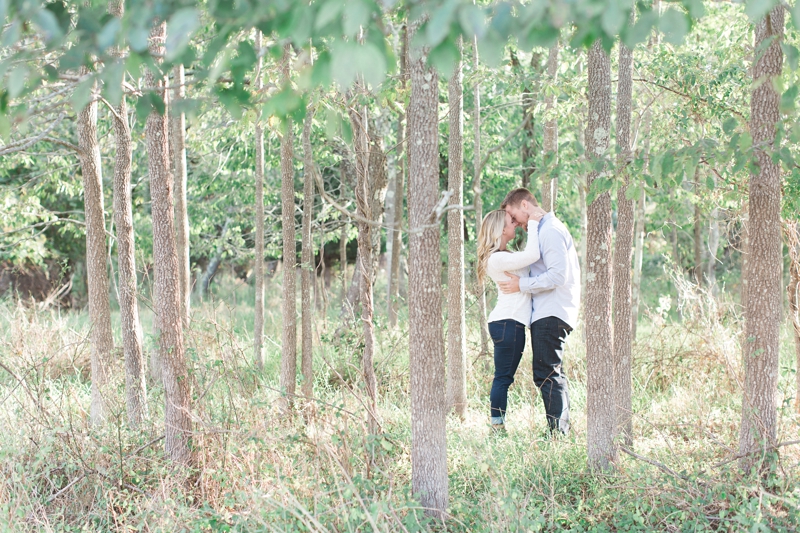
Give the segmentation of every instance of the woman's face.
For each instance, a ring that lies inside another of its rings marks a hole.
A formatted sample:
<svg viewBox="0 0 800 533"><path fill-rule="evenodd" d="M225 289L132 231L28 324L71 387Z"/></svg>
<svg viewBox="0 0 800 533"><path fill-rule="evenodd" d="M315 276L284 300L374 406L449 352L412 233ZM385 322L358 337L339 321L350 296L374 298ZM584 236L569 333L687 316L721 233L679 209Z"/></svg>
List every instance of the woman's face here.
<svg viewBox="0 0 800 533"><path fill-rule="evenodd" d="M503 243L505 244L511 241L515 238L515 233L516 227L513 219L510 213L506 212L505 215L505 225L502 234Z"/></svg>

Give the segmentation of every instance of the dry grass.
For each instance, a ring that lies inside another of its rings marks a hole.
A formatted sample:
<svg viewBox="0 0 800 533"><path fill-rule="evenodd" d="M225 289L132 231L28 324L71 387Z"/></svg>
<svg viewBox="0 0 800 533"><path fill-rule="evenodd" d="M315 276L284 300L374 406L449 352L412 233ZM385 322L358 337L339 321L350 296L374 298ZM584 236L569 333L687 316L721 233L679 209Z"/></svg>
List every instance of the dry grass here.
<svg viewBox="0 0 800 533"><path fill-rule="evenodd" d="M317 322L315 400L297 400L294 415L283 419L276 408L278 348L269 342L265 375L257 375L250 366L251 289L241 286L196 310L188 341L194 396L196 468L178 472L164 459L160 440L163 396L158 384L149 383L151 423L136 432L126 426L120 379L107 427L90 428L87 413L89 402L87 324L85 314L27 309L8 303L0 307L0 359L5 367L0 378L0 469L0 526L8 530L55 531L414 531L434 529L410 494L410 436L406 331L380 327L376 360L380 390L381 433L369 436L361 397L357 335L332 336L333 327ZM737 531L760 523L769 529L791 531L800 524L800 445L784 446L770 474L761 480L742 476L733 463L738 435L741 371L738 353L740 319L731 303L709 303L701 289L687 285L681 288L683 321L672 321L664 309L650 312L634 351L635 458L622 453L615 474L600 477L585 470L585 369L581 330L572 333L565 355L571 389L574 431L568 440L545 439L542 407L533 392L528 353L511 392L507 437L497 437L488 432L486 406L491 373L476 355L478 328L470 328L470 403L466 421L448 420L451 515L448 531L624 530L659 531L704 530ZM787 337L780 381L780 439L796 440L800 424L793 410L793 357ZM267 313L268 330L276 339L280 320Z"/></svg>

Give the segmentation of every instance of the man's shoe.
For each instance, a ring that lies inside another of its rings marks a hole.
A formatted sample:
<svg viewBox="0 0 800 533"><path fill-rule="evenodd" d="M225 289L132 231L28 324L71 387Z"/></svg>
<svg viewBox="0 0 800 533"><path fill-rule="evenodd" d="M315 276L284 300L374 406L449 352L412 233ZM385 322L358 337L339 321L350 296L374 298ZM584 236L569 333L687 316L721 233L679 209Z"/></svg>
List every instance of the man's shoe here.
<svg viewBox="0 0 800 533"><path fill-rule="evenodd" d="M493 434L500 436L505 436L507 435L507 431L504 425L505 424L491 424L491 429Z"/></svg>

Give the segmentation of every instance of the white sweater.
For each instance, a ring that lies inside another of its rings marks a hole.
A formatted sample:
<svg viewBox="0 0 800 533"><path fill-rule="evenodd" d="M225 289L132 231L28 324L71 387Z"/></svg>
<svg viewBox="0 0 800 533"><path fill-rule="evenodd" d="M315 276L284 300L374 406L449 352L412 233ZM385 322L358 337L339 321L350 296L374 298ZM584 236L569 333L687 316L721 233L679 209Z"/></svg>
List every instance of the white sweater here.
<svg viewBox="0 0 800 533"><path fill-rule="evenodd" d="M538 221L528 220L527 243L523 251L515 252L499 251L492 254L487 261L487 273L495 282L506 281L510 279L504 272L511 272L521 277L528 277L530 265L539 260L540 254L538 235ZM530 325L532 312L531 297L529 293L518 292L511 294L504 294L497 287L498 295L496 304L488 318L488 322L510 319L516 320L526 326Z"/></svg>

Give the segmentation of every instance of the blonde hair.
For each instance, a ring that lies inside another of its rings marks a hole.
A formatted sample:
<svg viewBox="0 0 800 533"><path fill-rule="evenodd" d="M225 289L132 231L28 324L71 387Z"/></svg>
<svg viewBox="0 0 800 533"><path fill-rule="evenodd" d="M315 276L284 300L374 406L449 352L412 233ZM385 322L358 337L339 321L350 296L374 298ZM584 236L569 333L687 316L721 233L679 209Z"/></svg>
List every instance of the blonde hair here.
<svg viewBox="0 0 800 533"><path fill-rule="evenodd" d="M501 209L489 212L483 219L478 237L477 256L477 276L480 283L484 282L489 257L495 252L500 250L502 234L505 227L506 219L506 212Z"/></svg>

